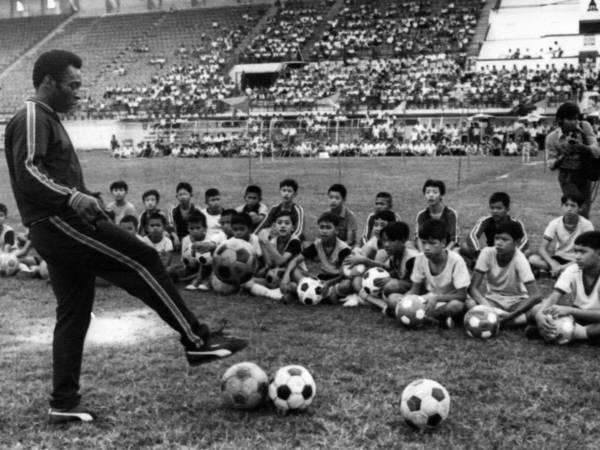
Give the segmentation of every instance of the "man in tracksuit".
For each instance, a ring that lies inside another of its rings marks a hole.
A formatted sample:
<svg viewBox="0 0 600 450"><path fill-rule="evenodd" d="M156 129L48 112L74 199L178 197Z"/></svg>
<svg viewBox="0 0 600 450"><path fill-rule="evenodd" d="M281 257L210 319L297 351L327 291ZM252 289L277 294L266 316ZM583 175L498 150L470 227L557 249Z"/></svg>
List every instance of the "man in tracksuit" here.
<svg viewBox="0 0 600 450"><path fill-rule="evenodd" d="M229 356L245 347L246 341L224 335L222 331L212 332L206 324L200 323L184 303L161 263L155 250L114 225L107 217L100 198L86 189L80 165L71 142L57 114L71 110L79 99L81 59L75 54L60 50L52 50L41 55L35 63L33 71L34 96L26 101L26 107L18 112L7 125L5 136L5 150L12 187L23 223L29 228L30 238L35 248L47 263L51 282L58 303L53 343L53 389L50 401L49 419L51 423L74 421L92 421L96 416L80 407L79 382L84 341L92 310L96 276L106 279L142 300L157 312L164 321L179 333L189 364L196 365Z"/></svg>

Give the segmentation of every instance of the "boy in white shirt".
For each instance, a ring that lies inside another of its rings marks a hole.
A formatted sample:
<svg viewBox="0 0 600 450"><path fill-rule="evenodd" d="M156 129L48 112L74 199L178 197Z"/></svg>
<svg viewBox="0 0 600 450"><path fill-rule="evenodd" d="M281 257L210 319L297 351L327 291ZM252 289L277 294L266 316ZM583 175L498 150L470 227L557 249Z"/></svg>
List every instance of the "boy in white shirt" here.
<svg viewBox="0 0 600 450"><path fill-rule="evenodd" d="M534 270L542 270L550 272L552 277L556 277L570 264L575 260L574 243L577 237L585 232L594 230L593 224L587 219L579 214L584 201L583 197L578 193L569 193L562 196L561 201L561 207L563 215L554 219L549 223L544 232L544 238L540 246L539 253L533 254L529 257L529 262ZM550 248L554 241L554 251Z"/></svg>
<svg viewBox="0 0 600 450"><path fill-rule="evenodd" d="M159 254L161 260L165 268L170 266L172 258L173 246L172 242L169 238L165 236L165 232L167 221L164 215L158 212L153 212L148 217L148 221L146 229L146 235L141 240L155 249Z"/></svg>
<svg viewBox="0 0 600 450"><path fill-rule="evenodd" d="M538 309L535 317L540 334L546 339L561 344L567 343L572 339L597 341L600 336L600 231L590 231L582 234L575 239L573 251L574 251L576 264L571 265L564 269L554 286L553 292L542 303ZM564 317L571 317L574 323L572 335L559 336L559 332L555 321Z"/></svg>

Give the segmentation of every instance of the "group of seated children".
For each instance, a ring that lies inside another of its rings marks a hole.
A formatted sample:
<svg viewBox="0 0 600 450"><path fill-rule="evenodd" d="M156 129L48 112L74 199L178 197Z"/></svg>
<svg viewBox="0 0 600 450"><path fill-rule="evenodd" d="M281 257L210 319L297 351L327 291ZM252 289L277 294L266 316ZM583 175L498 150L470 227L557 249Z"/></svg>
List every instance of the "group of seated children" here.
<svg viewBox="0 0 600 450"><path fill-rule="evenodd" d="M476 304L494 308L503 324L528 325L528 334L539 333L548 340L558 337L557 318L572 316L574 323L572 339L583 339L600 337L600 232L595 231L591 222L579 214L583 200L579 194L566 194L561 198L562 215L548 223L538 252L526 251L528 242L524 224L510 215L510 196L503 192L496 192L489 199L489 215L478 220L465 243L460 243L456 210L444 205L445 185L441 180L427 180L422 189L427 205L416 217L415 240L411 239L409 226L392 210L392 196L384 191L376 195L374 212L368 216L359 240L356 216L346 205L347 190L342 184L333 184L328 191L330 209L318 217L318 238L310 243L304 242L304 210L295 200L299 187L293 179L280 182L281 203L269 208L263 203L260 186L247 186L243 204L235 209L223 209L218 189L208 189L205 194L206 207L200 208L192 203L193 193L190 183L180 182L176 188L177 205L166 214L159 209L160 194L155 190L145 191L142 197L144 210L138 217L133 205L126 200L128 189L126 182L115 182L110 187L114 200L108 207L119 226L157 250L168 272L174 279L186 282L188 290L232 292L211 273L212 255L220 245L232 238L248 241L258 263L254 277L242 285L250 294L289 301L296 295L297 284L303 277L312 276L322 280L323 299L351 306L366 303L375 305L392 316L402 295L415 294L425 299L428 319L451 328ZM385 269L389 275L375 281L380 293L375 295L362 289L362 273L373 266ZM544 272L557 279L551 294L543 301L535 277ZM0 206L0 244L4 251L15 244L10 229L3 224L7 209Z"/></svg>

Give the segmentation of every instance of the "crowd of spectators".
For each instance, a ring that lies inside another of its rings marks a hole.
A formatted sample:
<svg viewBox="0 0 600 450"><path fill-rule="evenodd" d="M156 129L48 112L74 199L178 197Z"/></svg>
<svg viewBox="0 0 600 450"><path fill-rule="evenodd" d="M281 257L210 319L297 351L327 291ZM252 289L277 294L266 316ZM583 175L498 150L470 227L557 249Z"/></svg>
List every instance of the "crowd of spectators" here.
<svg viewBox="0 0 600 450"><path fill-rule="evenodd" d="M346 0L345 5L338 16L328 22L328 27L320 40L316 42L311 57L319 59L337 59L362 55L372 57L386 56L401 57L412 55L438 53L458 54L464 52L474 32L482 2L478 0L469 1L463 6L455 6L454 2L446 3L444 7L434 10L438 6L435 2L424 0L398 2L390 0L376 0L368 2L352 0Z"/></svg>

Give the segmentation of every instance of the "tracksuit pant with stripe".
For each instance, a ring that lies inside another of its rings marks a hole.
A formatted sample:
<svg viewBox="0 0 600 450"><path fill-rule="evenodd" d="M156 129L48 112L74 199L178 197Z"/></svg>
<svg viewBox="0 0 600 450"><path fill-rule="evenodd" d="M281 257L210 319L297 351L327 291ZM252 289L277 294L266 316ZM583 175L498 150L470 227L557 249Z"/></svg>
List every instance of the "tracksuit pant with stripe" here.
<svg viewBox="0 0 600 450"><path fill-rule="evenodd" d="M34 247L48 264L51 284L57 299L56 320L53 341L53 389L50 401L51 407L69 409L80 403L79 382L84 342L90 321L94 297L96 276L102 277L142 300L159 314L164 321L180 334L182 343L186 349L198 348L209 331L206 325L201 325L198 320L186 306L163 266L156 251L135 237L108 221L102 221L93 226L85 222L74 213L67 216L53 216L34 224L30 228L30 238Z"/></svg>

